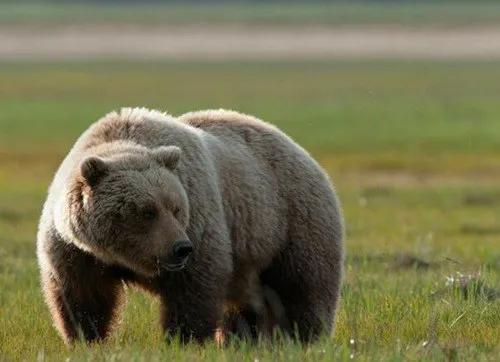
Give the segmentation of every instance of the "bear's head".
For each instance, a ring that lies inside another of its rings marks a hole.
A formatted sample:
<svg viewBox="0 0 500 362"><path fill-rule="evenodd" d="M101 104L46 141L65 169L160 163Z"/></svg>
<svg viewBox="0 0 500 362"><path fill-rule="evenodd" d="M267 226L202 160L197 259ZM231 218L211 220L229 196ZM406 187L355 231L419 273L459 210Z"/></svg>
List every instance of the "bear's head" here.
<svg viewBox="0 0 500 362"><path fill-rule="evenodd" d="M155 149L121 154L115 157L105 157L89 156L81 162L79 170L77 199L72 202L70 221L77 245L105 262L124 266L146 276L154 276L166 271L175 271L183 269L194 247L186 233L189 215L189 208L187 195L178 177L174 172L181 156L181 150L174 146L162 146Z"/></svg>

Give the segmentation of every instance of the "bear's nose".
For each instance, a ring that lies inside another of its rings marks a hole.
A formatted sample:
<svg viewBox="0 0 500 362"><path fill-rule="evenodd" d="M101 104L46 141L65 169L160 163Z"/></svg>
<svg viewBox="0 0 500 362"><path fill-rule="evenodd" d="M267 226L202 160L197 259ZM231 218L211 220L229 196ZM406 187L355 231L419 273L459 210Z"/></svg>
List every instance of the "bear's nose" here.
<svg viewBox="0 0 500 362"><path fill-rule="evenodd" d="M174 244L173 249L173 256L177 259L184 259L188 257L193 251L194 249L193 245L190 241L186 240L187 241L178 241Z"/></svg>

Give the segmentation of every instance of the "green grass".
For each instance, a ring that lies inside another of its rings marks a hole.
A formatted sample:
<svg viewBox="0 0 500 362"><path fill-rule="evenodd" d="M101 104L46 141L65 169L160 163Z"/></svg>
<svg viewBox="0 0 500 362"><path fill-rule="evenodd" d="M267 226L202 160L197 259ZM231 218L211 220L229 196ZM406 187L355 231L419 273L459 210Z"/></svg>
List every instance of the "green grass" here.
<svg viewBox="0 0 500 362"><path fill-rule="evenodd" d="M267 24L271 25L284 24L368 25L372 24L395 25L432 25L445 26L468 25L496 25L500 19L500 4L495 1L421 1L417 2L407 1L394 2L352 1L339 1L312 3L274 3L262 3L181 4L156 5L110 4L106 5L60 2L22 2L8 1L0 4L0 24L27 23L88 23L132 22L147 25L157 25L191 23L216 24L234 23Z"/></svg>
<svg viewBox="0 0 500 362"><path fill-rule="evenodd" d="M500 63L337 62L333 63L184 64L180 63L1 64L0 76L0 360L66 359L73 360L242 360L246 361L283 360L359 360L498 360L500 356L500 299L490 300L481 291L481 284L471 285L467 299L461 291L446 285L446 277L456 273L473 274L490 289L500 288L500 102ZM254 345L242 344L219 349L213 343L203 347L164 343L158 324L158 303L145 294L128 289L129 299L121 326L107 343L95 346L78 345L68 350L57 336L41 296L35 256L35 235L39 213L53 172L77 136L102 114L125 105L145 105L178 114L190 110L212 107L233 108L256 115L281 127L314 154L334 179L342 200L348 227L346 273L335 333L308 347L284 341ZM417 263L400 263L401 253L430 264L420 269Z"/></svg>

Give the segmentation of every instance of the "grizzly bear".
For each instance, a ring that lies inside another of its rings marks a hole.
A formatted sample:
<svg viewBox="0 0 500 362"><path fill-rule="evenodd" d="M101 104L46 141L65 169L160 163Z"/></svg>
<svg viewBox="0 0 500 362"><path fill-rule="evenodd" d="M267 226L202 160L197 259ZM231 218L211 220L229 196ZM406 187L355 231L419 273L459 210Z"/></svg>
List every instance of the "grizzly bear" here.
<svg viewBox="0 0 500 362"><path fill-rule="evenodd" d="M224 110L213 110L190 113L175 118L167 114L142 108L124 108L119 113L113 112L93 124L78 140L59 168L50 187L39 225L37 248L43 291L57 329L67 344L79 339L97 341L107 337L117 319L125 284L136 284L160 298L162 326L167 336L178 334L182 340L202 342L224 330L226 314L239 314L256 328L259 314L265 314L264 289L270 291L279 301L285 323L275 322L275 327L302 341L310 341L332 329L342 276L344 227L338 200L326 174L307 152L275 127L251 116Z"/></svg>

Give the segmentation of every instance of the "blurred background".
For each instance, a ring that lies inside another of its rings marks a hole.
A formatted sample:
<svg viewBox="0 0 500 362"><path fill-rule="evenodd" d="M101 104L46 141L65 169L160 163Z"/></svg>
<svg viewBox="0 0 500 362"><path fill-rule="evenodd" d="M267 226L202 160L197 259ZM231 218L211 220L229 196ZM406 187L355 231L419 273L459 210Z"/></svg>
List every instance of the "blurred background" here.
<svg viewBox="0 0 500 362"><path fill-rule="evenodd" d="M450 358L495 359L500 355L500 291L500 65L500 1L433 0L296 1L112 1L8 1L0 0L0 326L0 359L69 358L161 358L233 357L271 359L281 356L313 360L350 357L436 359ZM207 108L227 108L249 113L279 126L314 155L330 175L340 194L347 223L346 281L335 335L325 339L318 349L287 348L278 353L272 349L228 350L164 349L157 321L157 302L130 289L123 326L107 346L92 349L82 346L68 352L56 336L40 292L35 252L36 228L45 194L55 170L81 132L107 112L125 106L147 106L178 115L188 111Z"/></svg>

